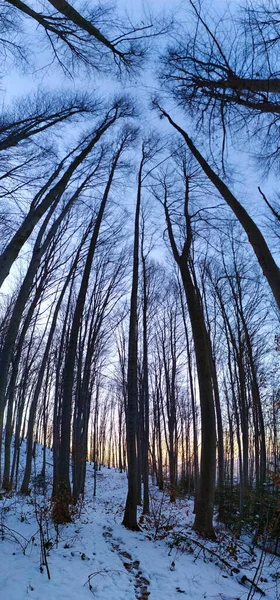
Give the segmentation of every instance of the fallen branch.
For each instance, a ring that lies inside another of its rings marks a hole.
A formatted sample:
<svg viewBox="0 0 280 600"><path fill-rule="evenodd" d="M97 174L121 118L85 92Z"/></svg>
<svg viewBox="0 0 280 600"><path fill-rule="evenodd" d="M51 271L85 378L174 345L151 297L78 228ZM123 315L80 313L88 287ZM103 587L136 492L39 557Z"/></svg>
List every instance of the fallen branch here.
<svg viewBox="0 0 280 600"><path fill-rule="evenodd" d="M244 574L241 578L237 580L241 585L246 585L247 581L250 585L250 589L249 594L247 598L251 597L251 590L253 589L257 592L264 596L265 596L265 592L252 580L249 578Z"/></svg>
<svg viewBox="0 0 280 600"><path fill-rule="evenodd" d="M190 537L185 537L185 539L189 544L193 544L199 547L200 551L207 552L217 560L217 562L223 565L229 570L231 575L240 573L240 569L232 565L229 561L222 557L216 552L198 540ZM248 578L245 574L241 577L236 580L242 585L244 585L248 582L251 586L250 589L255 591L259 593L265 597L265 593L256 583L256 577L259 570L258 566L255 576L252 580Z"/></svg>
<svg viewBox="0 0 280 600"><path fill-rule="evenodd" d="M231 574L234 573L239 573L240 569L230 564L227 560L223 558L213 550L204 545L199 541L191 538L190 542L195 544L199 547L204 551L206 551L217 558L217 560L223 564L226 568L230 570Z"/></svg>

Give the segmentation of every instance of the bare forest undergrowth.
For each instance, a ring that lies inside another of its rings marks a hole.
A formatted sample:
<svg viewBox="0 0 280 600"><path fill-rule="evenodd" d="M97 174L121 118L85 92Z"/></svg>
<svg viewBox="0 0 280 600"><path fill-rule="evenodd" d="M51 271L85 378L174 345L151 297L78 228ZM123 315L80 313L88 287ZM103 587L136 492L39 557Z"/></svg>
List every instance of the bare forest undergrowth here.
<svg viewBox="0 0 280 600"><path fill-rule="evenodd" d="M129 532L121 524L127 481L127 475L105 467L97 472L96 497L93 498L94 471L91 463L87 465L87 492L84 500L76 505L72 513L72 523L55 526L51 518L52 503L50 499L52 451L47 450L47 469L46 488L43 494L39 475L42 459L42 448L38 445L33 468L32 488L29 496L11 493L1 493L0 508L1 522L0 526L1 540L0 554L3 574L0 585L0 597L6 600L20 600L31 597L42 600L52 597L60 600L66 597L70 600L91 598L102 599L143 599L177 598L178 594L198 600L202 598L232 600L240 600L265 597L269 600L280 598L279 558L254 546L251 535L247 533L237 537L220 524L216 523L216 541L203 540L192 529L193 513L193 499L178 499L176 504L170 502L167 490L162 492L151 484L150 503L150 515L143 516L139 507L140 533Z"/></svg>

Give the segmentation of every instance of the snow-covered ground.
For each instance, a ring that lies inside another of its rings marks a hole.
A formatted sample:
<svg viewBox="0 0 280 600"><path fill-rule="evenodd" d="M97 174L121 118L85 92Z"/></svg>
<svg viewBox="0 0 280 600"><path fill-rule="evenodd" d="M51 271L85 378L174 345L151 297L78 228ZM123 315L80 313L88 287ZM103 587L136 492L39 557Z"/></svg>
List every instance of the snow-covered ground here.
<svg viewBox="0 0 280 600"><path fill-rule="evenodd" d="M50 502L34 490L29 498L1 494L0 507L0 600L21 600L25 599L42 600L131 600L149 598L153 600L174 600L180 597L192 600L245 600L249 597L258 600L262 597L254 586L254 596L248 596L251 587L248 579L253 580L256 568L260 567L255 582L265 593L267 600L280 600L280 559L271 555L264 556L264 564L260 564L261 553L257 550L255 558L243 539L234 544L224 531L218 531L218 542L205 544L191 530L190 526L193 518L191 502L184 500L170 506L167 497L153 488L151 501L152 513L150 518L142 520L142 532L128 532L121 524L126 493L126 475L104 467L97 475L97 496L93 499L93 467L88 465L86 500L74 516L73 523L54 529L50 517ZM42 566L42 554L39 529L40 521L44 534L41 540L45 547L50 576L49 580L46 566ZM37 472L39 472L41 449L38 447ZM51 464L51 452L48 451L47 463Z"/></svg>

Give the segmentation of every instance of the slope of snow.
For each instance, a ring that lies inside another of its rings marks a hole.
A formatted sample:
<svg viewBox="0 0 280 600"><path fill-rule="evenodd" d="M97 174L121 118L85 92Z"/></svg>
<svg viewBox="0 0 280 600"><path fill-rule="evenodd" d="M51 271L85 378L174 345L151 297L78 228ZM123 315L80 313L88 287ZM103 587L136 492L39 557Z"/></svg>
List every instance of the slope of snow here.
<svg viewBox="0 0 280 600"><path fill-rule="evenodd" d="M170 505L167 498L156 490L152 489L152 516L142 521L142 532L129 532L121 524L126 494L126 475L104 467L97 475L97 496L93 499L93 467L88 465L86 498L71 523L55 530L50 517L50 502L33 489L30 497L0 495L0 531L2 539L0 546L0 600L91 600L131 600L149 598L153 600L174 600L180 597L192 600L246 600L251 586L245 578L253 579L261 554L257 550L254 560L243 539L240 550L230 554L227 535L220 531L217 543L206 543L217 554L213 556L198 545L202 541L191 531L190 524L193 518L191 503L186 500ZM258 583L268 600L280 598L279 558L266 555ZM48 579L46 566L42 566L40 537L39 533L40 519L44 535L43 542L46 550L50 579ZM224 563L217 564L219 555L234 566L237 572L231 575ZM189 552L182 552L180 542L182 534ZM38 447L37 472L39 471L41 449ZM263 597L255 591L254 600ZM51 454L49 450L47 462L51 463ZM156 530L157 517L161 526ZM160 536L165 535L166 539L154 539ZM243 578L244 585L238 583Z"/></svg>

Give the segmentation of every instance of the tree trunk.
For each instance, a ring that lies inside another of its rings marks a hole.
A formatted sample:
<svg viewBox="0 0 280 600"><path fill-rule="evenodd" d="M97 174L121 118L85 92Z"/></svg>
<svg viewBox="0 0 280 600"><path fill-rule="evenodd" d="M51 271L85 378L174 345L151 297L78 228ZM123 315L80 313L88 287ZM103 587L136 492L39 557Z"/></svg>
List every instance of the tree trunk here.
<svg viewBox="0 0 280 600"><path fill-rule="evenodd" d="M211 538L215 537L213 525L216 461L216 433L215 410L212 383L211 360L209 353L209 347L208 336L199 292L194 283L190 269L190 250L192 239L191 221L188 210L189 194L188 178L186 177L185 201L184 210L186 229L186 236L181 256L179 252L175 240L167 204L167 197L165 197L164 205L168 234L173 255L179 267L186 298L192 330L194 345L200 398L201 420L201 463L199 487L196 504L196 514L193 529L204 536Z"/></svg>
<svg viewBox="0 0 280 600"><path fill-rule="evenodd" d="M138 531L139 527L137 521L137 503L138 499L137 464L136 438L137 432L138 383L137 378L138 347L137 315L138 297L139 261L139 223L140 217L141 195L142 173L144 161L144 156L142 156L138 176L138 182L134 229L133 269L132 280L130 304L129 338L128 351L127 392L126 422L127 440L128 480L128 490L123 521L123 525L129 529Z"/></svg>
<svg viewBox="0 0 280 600"><path fill-rule="evenodd" d="M71 490L69 472L71 429L72 401L75 369L76 351L79 332L84 309L92 264L97 244L99 233L117 165L124 148L129 137L128 132L122 139L114 156L107 183L103 195L93 230L76 304L66 353L64 371L62 404L61 417L61 437L59 453L59 486L56 504L54 511L55 518L57 522L62 522L69 521L69 515L68 506L71 500Z"/></svg>
<svg viewBox="0 0 280 600"><path fill-rule="evenodd" d="M249 241L253 249L263 273L267 280L273 294L278 307L280 310L280 271L273 257L261 232L257 226L244 208L231 192L227 186L213 170L201 154L185 131L175 123L169 115L163 109L159 108L161 114L165 116L173 127L181 134L190 150L209 179L219 192L233 212L246 233Z"/></svg>

